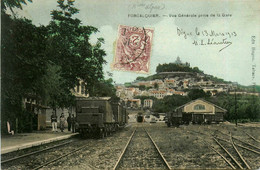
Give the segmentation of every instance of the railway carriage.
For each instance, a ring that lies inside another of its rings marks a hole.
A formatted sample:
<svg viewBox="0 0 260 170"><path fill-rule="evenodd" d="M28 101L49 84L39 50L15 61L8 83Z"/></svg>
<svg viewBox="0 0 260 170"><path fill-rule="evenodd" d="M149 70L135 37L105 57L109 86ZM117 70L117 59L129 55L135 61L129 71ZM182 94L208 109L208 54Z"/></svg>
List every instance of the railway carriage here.
<svg viewBox="0 0 260 170"><path fill-rule="evenodd" d="M173 126L178 127L183 123L182 120L182 113L174 112L168 112L167 115L167 125L168 127Z"/></svg>
<svg viewBox="0 0 260 170"><path fill-rule="evenodd" d="M128 117L125 106L123 102L117 101L119 102L112 102L112 107L115 120L118 124L120 126L124 126L128 121Z"/></svg>
<svg viewBox="0 0 260 170"><path fill-rule="evenodd" d="M125 116L127 116L124 106L120 102L114 103L113 104L110 97L92 97L90 98L77 98L76 101L76 119L78 126L77 128L82 137L89 137L93 136L102 138L108 135L117 130L119 126L123 126L126 122L125 120L126 120Z"/></svg>

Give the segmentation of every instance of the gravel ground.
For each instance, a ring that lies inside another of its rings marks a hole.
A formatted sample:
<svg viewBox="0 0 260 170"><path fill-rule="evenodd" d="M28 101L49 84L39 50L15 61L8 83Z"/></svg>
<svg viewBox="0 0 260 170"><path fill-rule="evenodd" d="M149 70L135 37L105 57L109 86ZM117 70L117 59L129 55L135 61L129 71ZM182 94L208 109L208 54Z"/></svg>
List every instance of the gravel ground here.
<svg viewBox="0 0 260 170"><path fill-rule="evenodd" d="M58 145L69 142L72 142L78 140L75 136L73 139L66 139L62 140L49 143L37 146L36 146L29 148L24 149L12 152L1 155L1 161L10 159L16 157L24 155L30 153L41 150L45 149Z"/></svg>
<svg viewBox="0 0 260 170"><path fill-rule="evenodd" d="M40 165L45 162L52 160L64 154L68 153L72 150L81 146L84 145L85 141L79 140L75 140L75 141L67 145L63 146L40 153L34 155L28 156L28 157L13 161L10 163L5 164L0 168L5 169L32 169ZM16 153L11 153L14 154Z"/></svg>
<svg viewBox="0 0 260 170"><path fill-rule="evenodd" d="M104 139L96 140L94 146L92 146L83 151L80 151L79 153L67 158L62 160L57 163L50 165L52 166L47 166L52 168L49 169L57 169L62 167L62 169L113 169L116 163L131 135L132 131L133 130L128 128L123 130L122 130Z"/></svg>
<svg viewBox="0 0 260 170"><path fill-rule="evenodd" d="M214 134L223 139L230 140L230 137L223 134L229 134L229 131L235 137L246 142L254 145L260 148L260 144L245 134L245 132L249 133L259 141L260 137L259 132L260 126L241 126L235 127L234 125L230 124L195 125L181 126L177 128L172 127L168 128L165 123L156 123L152 124L148 123L134 123L130 126L104 139L94 139L80 140L72 145L71 145L43 153L36 156L26 158L7 166L2 166L2 169L29 169L38 165L47 160L53 159L74 149L83 146L87 148L60 160L41 169L113 169L120 155L135 127L145 127L156 143L171 167L174 169L217 169L230 169L229 165L215 152L209 148L204 142L205 141L220 151L221 150L216 143L208 135ZM238 149L244 157L252 169L258 169L260 166L260 157L256 154L238 147ZM220 142L229 149L232 150L232 146L224 142ZM140 141L139 146L144 145L144 141ZM237 143L243 145L240 141L233 140ZM203 136L203 134L194 132L195 131L205 133ZM143 152L146 152L144 147ZM232 151L232 154L236 153Z"/></svg>
<svg viewBox="0 0 260 170"><path fill-rule="evenodd" d="M139 168L144 169L167 169L167 167L165 166L163 161L160 156L149 137L146 133L143 128L137 128L135 133L130 143L127 148L125 153L118 167L120 167L117 169L128 169L126 168L135 169Z"/></svg>
<svg viewBox="0 0 260 170"><path fill-rule="evenodd" d="M208 148L204 141L208 142L213 146L219 151L221 151L220 147L208 136L192 132L195 131L199 131L205 133L209 135L213 133L218 134L218 136L227 140L231 140L229 136L222 135L219 131L227 134L230 132L236 137L244 141L248 141L253 142L253 140L248 138L243 131L246 131L251 134L255 134L259 133L259 128L253 127L236 127L233 125L218 124L206 125L198 125L180 126L180 128L175 128L173 127L169 128L164 124L159 124L155 125L147 124L146 127L157 144L168 162L173 169L180 169L185 168L191 169L220 168L225 169L230 168L228 164L218 155L212 150ZM252 169L258 169L260 160L258 155L249 151L245 150L241 148L238 148L241 153L245 158L248 163ZM221 142L226 148L227 146L231 153L235 155L235 152L231 145ZM259 135L255 135L256 138L259 139ZM237 159L240 158L237 156L233 156Z"/></svg>

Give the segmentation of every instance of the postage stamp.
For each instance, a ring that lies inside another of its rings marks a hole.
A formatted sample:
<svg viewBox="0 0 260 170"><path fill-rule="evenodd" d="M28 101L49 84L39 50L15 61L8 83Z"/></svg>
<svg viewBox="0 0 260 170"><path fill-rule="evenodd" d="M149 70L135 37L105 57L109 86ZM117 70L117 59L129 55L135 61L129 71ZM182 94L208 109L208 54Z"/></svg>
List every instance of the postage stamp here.
<svg viewBox="0 0 260 170"><path fill-rule="evenodd" d="M112 70L129 71L141 73L149 73L150 63L152 45L152 41L154 30L149 28L135 27L119 25L118 32L118 38L116 44L116 48L115 52L114 61L112 64Z"/></svg>

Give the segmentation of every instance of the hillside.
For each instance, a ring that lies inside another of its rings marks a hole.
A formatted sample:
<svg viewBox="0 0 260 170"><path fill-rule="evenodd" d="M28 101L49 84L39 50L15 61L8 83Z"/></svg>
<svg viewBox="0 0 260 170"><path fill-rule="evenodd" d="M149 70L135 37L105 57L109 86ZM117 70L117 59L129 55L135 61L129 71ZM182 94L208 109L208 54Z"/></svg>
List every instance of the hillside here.
<svg viewBox="0 0 260 170"><path fill-rule="evenodd" d="M260 85L252 86L246 86L240 85L230 81L225 81L224 79L216 77L215 76L206 74L201 70L197 67L190 67L189 63L182 63L178 57L175 63L163 64L159 64L156 69L157 72L158 73L147 77L137 77L135 81L133 82L148 81L159 80L172 79L176 79L180 81L189 80L191 80L196 83L199 82L209 82L213 87L213 84L223 84L230 85L236 87L238 91L256 92L260 93ZM130 82L125 84L127 87L132 86L132 82L131 84Z"/></svg>

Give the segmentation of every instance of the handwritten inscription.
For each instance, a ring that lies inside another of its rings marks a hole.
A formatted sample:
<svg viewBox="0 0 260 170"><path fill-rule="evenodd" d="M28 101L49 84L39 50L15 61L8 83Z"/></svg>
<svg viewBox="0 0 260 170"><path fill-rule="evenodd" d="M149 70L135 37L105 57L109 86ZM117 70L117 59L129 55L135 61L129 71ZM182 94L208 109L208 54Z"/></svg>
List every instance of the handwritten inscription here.
<svg viewBox="0 0 260 170"><path fill-rule="evenodd" d="M130 9L140 9L148 11L151 13L151 12L165 9L165 4L161 3L139 3L137 4L131 4L127 7Z"/></svg>
<svg viewBox="0 0 260 170"><path fill-rule="evenodd" d="M252 44L251 50L252 64L252 84L255 85L256 85L255 79L256 73L256 64L255 57L256 45L255 47L256 36L251 36L251 46Z"/></svg>
<svg viewBox="0 0 260 170"><path fill-rule="evenodd" d="M177 35L184 38L185 39L192 39L192 44L194 44L196 46L213 46L211 45L217 46L221 46L220 50L218 51L220 52L225 49L231 45L232 45L232 41L231 40L232 38L237 36L237 34L235 31L229 32L221 32L213 30L200 30L200 29L196 27L194 30L195 31L188 32L183 29L177 27Z"/></svg>
<svg viewBox="0 0 260 170"><path fill-rule="evenodd" d="M227 41L227 40L226 38L221 40L216 41L213 37L212 39L207 39L206 41L204 40L199 40L201 41L193 40L195 41L191 44L197 45L195 46L200 45L222 45L224 44L225 46L219 50L219 52L228 47L233 43L231 41Z"/></svg>

